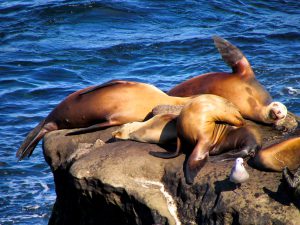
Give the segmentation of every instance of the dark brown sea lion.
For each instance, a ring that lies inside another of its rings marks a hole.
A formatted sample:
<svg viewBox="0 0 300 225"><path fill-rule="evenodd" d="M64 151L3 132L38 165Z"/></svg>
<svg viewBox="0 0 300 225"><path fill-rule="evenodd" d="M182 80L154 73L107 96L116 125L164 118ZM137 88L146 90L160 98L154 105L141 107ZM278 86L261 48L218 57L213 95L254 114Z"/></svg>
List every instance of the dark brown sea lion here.
<svg viewBox="0 0 300 225"><path fill-rule="evenodd" d="M163 158L170 158L178 156L182 152L189 154L185 167L185 172L186 182L190 184L193 183L194 178L207 161L209 154L218 154L225 150L228 146L230 148L237 143L238 147L240 143L245 137L238 139L234 132L230 133L234 128L230 128L227 124L238 127L243 125L244 121L236 106L229 101L219 96L206 94L196 97L184 105L177 119L177 148L175 152L171 153L152 152L152 155ZM227 137L225 142L223 137ZM223 144L228 145L223 147Z"/></svg>
<svg viewBox="0 0 300 225"><path fill-rule="evenodd" d="M247 59L239 49L224 39L217 37L213 37L215 44L225 62L232 68L232 73L219 72L204 74L190 79L176 86L169 91L168 94L174 96L189 96L203 94L213 94L224 97L234 103L239 109L243 117L251 120L268 124L273 124L286 117L287 111L286 107L281 102L273 102L272 98L265 88L261 85L255 77L255 75Z"/></svg>
<svg viewBox="0 0 300 225"><path fill-rule="evenodd" d="M279 143L275 144L261 150L255 155L254 160L254 164L257 168L265 170L277 171L280 172L286 167L291 170L293 170L299 167L300 165L300 137L294 137L289 139L288 139Z"/></svg>
<svg viewBox="0 0 300 225"><path fill-rule="evenodd" d="M53 110L48 116L29 133L23 142L16 155L20 160L27 156L29 157L38 143L43 137L47 133L54 130L76 128L88 128L78 133L111 126L124 124L129 122L138 121L143 121L155 106L160 104L181 105L188 101L190 98L173 97L169 96L157 88L151 85L142 83L125 81L112 81L98 86L86 88L73 93L66 98L58 105Z"/></svg>

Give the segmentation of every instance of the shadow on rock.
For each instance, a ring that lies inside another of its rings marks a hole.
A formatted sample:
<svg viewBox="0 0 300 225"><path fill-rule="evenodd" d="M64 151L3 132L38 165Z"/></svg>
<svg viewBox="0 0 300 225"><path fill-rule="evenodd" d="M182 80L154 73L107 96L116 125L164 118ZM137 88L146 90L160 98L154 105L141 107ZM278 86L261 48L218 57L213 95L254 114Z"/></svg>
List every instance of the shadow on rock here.
<svg viewBox="0 0 300 225"><path fill-rule="evenodd" d="M223 180L214 182L215 188L215 193L217 194L223 192L233 191L237 188L236 184L232 183L229 179L229 177Z"/></svg>
<svg viewBox="0 0 300 225"><path fill-rule="evenodd" d="M274 192L265 187L263 187L263 191L272 199L284 205L289 206L292 202L292 200L288 193L290 192L289 189L285 183L281 182L276 192Z"/></svg>

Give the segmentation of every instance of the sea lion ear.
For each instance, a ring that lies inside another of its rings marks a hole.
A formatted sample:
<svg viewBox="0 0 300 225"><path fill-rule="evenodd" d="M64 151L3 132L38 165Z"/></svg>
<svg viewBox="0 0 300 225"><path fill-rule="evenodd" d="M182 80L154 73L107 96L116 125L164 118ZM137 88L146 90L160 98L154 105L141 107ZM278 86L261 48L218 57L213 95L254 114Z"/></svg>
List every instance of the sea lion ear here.
<svg viewBox="0 0 300 225"><path fill-rule="evenodd" d="M223 60L232 68L234 74L235 73L241 75L245 77L253 77L255 76L250 64L240 49L235 46L228 41L220 37L214 35L213 39L216 47L221 55Z"/></svg>
<svg viewBox="0 0 300 225"><path fill-rule="evenodd" d="M198 143L189 157L185 165L185 173L186 183L189 184L193 184L194 179L202 168L206 163L208 159L209 153L208 148L205 152L205 149L203 145Z"/></svg>

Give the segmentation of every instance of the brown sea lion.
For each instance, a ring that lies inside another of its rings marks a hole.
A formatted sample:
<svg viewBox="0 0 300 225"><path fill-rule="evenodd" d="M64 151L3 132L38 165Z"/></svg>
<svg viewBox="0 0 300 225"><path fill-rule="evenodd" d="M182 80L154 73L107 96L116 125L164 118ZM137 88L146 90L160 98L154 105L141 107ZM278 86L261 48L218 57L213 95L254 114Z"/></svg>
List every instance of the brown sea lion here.
<svg viewBox="0 0 300 225"><path fill-rule="evenodd" d="M218 154L225 149L223 149L220 144L230 130L226 124L238 127L243 125L244 121L236 106L229 101L219 96L206 94L196 97L184 105L177 119L177 148L175 152L171 153L152 152L152 155L164 158L170 158L178 156L181 152L185 152L189 154L185 167L185 172L186 182L190 184L193 183L194 178L202 167L203 167L208 158L209 154Z"/></svg>
<svg viewBox="0 0 300 225"><path fill-rule="evenodd" d="M189 96L203 94L213 94L224 97L234 103L239 109L243 117L251 120L268 124L274 124L278 121L285 118L287 111L286 107L281 102L273 102L272 98L265 88L257 80L249 62L240 50L229 42L219 37L213 37L214 41L217 48L222 56L223 60L232 68L232 73L218 72L204 74L190 79L181 83L170 90L167 94L174 96Z"/></svg>
<svg viewBox="0 0 300 225"><path fill-rule="evenodd" d="M47 133L51 131L60 129L83 128L87 128L74 133L88 132L92 130L111 126L124 124L129 122L138 121L143 121L155 106L160 104L181 105L188 101L190 98L173 97L169 96L157 88L151 85L142 83L125 81L112 81L98 86L90 87L78 91L73 93L66 98L58 105L53 110L48 116L29 133L23 142L16 155L20 160L27 156L29 157L38 143L43 137Z"/></svg>
<svg viewBox="0 0 300 225"><path fill-rule="evenodd" d="M291 138L276 144L274 144L261 150L255 155L254 160L254 165L258 168L263 170L280 171L281 171L286 167L291 170L293 170L299 167L300 165L300 137L295 137Z"/></svg>

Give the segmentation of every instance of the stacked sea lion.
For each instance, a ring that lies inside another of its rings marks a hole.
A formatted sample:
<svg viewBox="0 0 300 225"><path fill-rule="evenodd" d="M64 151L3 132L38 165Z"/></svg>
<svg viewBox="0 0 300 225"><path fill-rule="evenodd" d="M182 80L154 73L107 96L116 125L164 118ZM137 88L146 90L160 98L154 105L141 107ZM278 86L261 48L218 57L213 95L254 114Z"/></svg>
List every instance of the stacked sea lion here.
<svg viewBox="0 0 300 225"><path fill-rule="evenodd" d="M259 134L253 128L244 126L244 118L267 124L276 124L284 119L287 114L286 106L278 102L273 102L271 96L257 80L249 63L240 50L227 41L218 37L214 37L215 43L223 58L232 68L232 73L211 73L198 76L182 83L170 90L167 94L152 85L141 83L117 80L80 90L70 95L64 100L38 125L27 135L17 153L19 160L31 155L38 142L42 139L45 134L51 131L61 129L84 128L71 134L88 132L106 127L125 124L122 128L113 134L116 138L125 139L131 139L144 142L167 143L174 142L177 138L177 150L173 153L151 153L156 156L166 158L176 157L183 151L189 155L185 169L187 183L192 183L194 178L205 163L209 154L218 154L233 149L241 149L235 156L245 156L254 152L261 147ZM281 143L259 151L255 156L256 162L260 167L279 171L285 166L291 169L300 166L300 137L285 141ZM158 115L148 120L154 107L160 105L184 105L179 115L168 114L164 115ZM275 163L279 160L281 164Z"/></svg>

